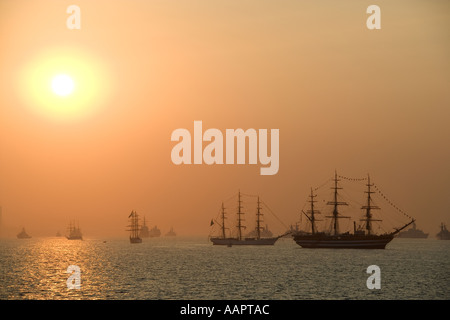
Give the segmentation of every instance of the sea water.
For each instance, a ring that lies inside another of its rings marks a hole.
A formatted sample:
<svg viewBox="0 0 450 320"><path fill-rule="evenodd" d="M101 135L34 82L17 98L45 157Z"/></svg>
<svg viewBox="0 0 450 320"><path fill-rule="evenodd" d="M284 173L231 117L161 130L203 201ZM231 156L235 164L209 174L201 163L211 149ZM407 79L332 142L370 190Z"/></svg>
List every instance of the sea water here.
<svg viewBox="0 0 450 320"><path fill-rule="evenodd" d="M283 300L326 299L450 299L450 241L430 239L394 239L384 250L346 249L303 249L291 239L281 239L273 246L213 246L206 238L184 237L145 238L141 244L130 244L127 238L119 239L103 239L69 240L62 238L0 239L0 299L144 299L148 300L165 299L169 300L188 299L243 299ZM381 289L369 289L367 285L367 268L374 264L380 268ZM73 274L67 272L69 266L77 266L79 270L79 289L69 289Z"/></svg>

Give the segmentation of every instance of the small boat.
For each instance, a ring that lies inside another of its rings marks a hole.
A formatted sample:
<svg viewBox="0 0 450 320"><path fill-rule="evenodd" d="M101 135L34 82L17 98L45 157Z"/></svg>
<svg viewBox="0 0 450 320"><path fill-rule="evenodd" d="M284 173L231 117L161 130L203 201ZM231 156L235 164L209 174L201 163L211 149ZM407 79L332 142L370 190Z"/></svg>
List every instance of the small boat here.
<svg viewBox="0 0 450 320"><path fill-rule="evenodd" d="M17 233L17 238L20 239L27 239L31 238L31 236L27 234L24 228L22 228L22 230L18 235Z"/></svg>
<svg viewBox="0 0 450 320"><path fill-rule="evenodd" d="M439 233L437 233L436 237L440 240L450 240L450 233L447 229L445 224L443 223L442 222L440 227L441 229Z"/></svg>
<svg viewBox="0 0 450 320"><path fill-rule="evenodd" d="M128 225L129 229L126 231L130 231L130 235L129 237L130 243L134 244L137 243L142 243L142 239L139 236L139 230L140 232L139 223L139 217L136 211L132 211L128 218L130 219L130 224Z"/></svg>

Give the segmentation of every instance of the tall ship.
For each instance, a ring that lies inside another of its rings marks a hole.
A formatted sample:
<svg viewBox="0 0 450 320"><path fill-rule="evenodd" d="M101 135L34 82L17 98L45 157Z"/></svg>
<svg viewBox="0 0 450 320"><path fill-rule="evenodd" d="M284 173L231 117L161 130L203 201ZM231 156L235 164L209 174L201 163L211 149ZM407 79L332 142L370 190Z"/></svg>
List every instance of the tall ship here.
<svg viewBox="0 0 450 320"><path fill-rule="evenodd" d="M69 240L83 240L82 237L82 233L80 228L78 224L76 226L75 223L70 222L68 229L68 235L65 237Z"/></svg>
<svg viewBox="0 0 450 320"><path fill-rule="evenodd" d="M240 190L238 196L238 205L236 214L237 218L237 223L236 227L237 235L233 237L227 233L228 228L227 228L225 223L226 217L224 203L222 203L220 218L220 222L215 221L220 225L220 235L215 237L210 237L210 241L215 245L225 245L229 246L236 245L274 245L275 243L281 236L275 237L264 237L262 234L263 227L262 222L263 213L261 211L261 203L258 195L257 201L256 224L254 236L244 236L244 231L247 227L243 225L244 220L243 217L244 215ZM214 225L214 220L212 220L210 225Z"/></svg>
<svg viewBox="0 0 450 320"><path fill-rule="evenodd" d="M139 217L136 211L132 211L128 217L130 221L127 231L130 231L130 235L129 237L130 243L142 243L142 238L140 238L139 234L140 230L139 221Z"/></svg>
<svg viewBox="0 0 450 320"><path fill-rule="evenodd" d="M436 234L436 237L440 240L450 240L450 233L447 229L446 225L443 223L441 223L440 229L441 229L439 233Z"/></svg>
<svg viewBox="0 0 450 320"><path fill-rule="evenodd" d="M28 239L32 237L26 233L25 228L24 229L23 227L21 232L17 234L17 238L20 239Z"/></svg>
<svg viewBox="0 0 450 320"><path fill-rule="evenodd" d="M398 233L397 237L400 238L427 238L429 234L427 233L425 233L421 230L416 228L416 226L415 222L411 225L413 226L409 229Z"/></svg>
<svg viewBox="0 0 450 320"><path fill-rule="evenodd" d="M130 243L142 243L142 239L139 236L140 229L139 224L139 217L136 211L132 211L128 217L130 221L127 231L130 231L130 235L129 237Z"/></svg>
<svg viewBox="0 0 450 320"><path fill-rule="evenodd" d="M176 236L176 234L173 229L173 227L171 227L171 229L164 235L170 237Z"/></svg>
<svg viewBox="0 0 450 320"><path fill-rule="evenodd" d="M395 235L408 226L414 223L414 219L402 226L390 232L386 232L382 234L376 234L373 229L372 223L382 221L373 217L373 211L381 209L373 203L372 194L375 193L372 188L375 184L371 184L369 175L367 178L367 187L365 204L361 208L364 212L363 218L359 220L364 224L357 228L355 220L353 223L353 233L347 232L341 233L339 227L339 220L345 218L349 219L350 217L341 215L338 209L342 206L348 206L348 202L342 201L339 197L338 190L342 189L338 184L339 180L336 171L333 180L333 199L325 204L332 207L332 214L325 218L331 218L331 231L327 232L322 231L318 231L317 224L318 218L315 216L321 213L314 207L317 202L316 197L312 189L309 198L309 210L306 212L302 211L310 223L311 227L309 232L299 231L293 232L293 238L296 243L304 248L324 248L371 249L385 249L386 245L393 239Z"/></svg>

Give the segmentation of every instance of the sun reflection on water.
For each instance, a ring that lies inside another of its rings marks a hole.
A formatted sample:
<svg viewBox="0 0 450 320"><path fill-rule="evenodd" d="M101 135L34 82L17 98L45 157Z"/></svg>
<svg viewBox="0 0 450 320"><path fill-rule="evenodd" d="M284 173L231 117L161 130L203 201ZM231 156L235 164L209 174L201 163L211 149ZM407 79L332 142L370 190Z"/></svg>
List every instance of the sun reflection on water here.
<svg viewBox="0 0 450 320"><path fill-rule="evenodd" d="M71 241L64 238L35 238L26 240L10 239L1 239L0 247L0 299L204 299L434 299L450 299L448 285L450 276L446 267L450 257L450 248L447 243L437 240L416 241L396 238L386 250L309 250L300 248L290 239L279 240L274 247L236 247L230 248L213 246L204 239L152 239L135 246L125 239L106 241L89 239ZM366 267L373 264L380 265L382 272L382 289L376 292L366 289ZM67 289L68 274L67 269L71 264L81 268L81 289Z"/></svg>

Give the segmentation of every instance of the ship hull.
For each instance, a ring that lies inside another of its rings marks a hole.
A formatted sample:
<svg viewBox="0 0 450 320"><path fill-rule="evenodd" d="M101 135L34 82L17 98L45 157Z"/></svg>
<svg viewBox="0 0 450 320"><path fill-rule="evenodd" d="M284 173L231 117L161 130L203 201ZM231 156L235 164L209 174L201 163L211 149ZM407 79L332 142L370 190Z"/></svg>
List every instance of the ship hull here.
<svg viewBox="0 0 450 320"><path fill-rule="evenodd" d="M210 238L211 242L215 245L225 245L229 246L236 245L274 245L278 238L264 238L260 239L252 238L248 238L240 240L235 238Z"/></svg>
<svg viewBox="0 0 450 320"><path fill-rule="evenodd" d="M67 236L66 238L69 240L83 240L81 236Z"/></svg>
<svg viewBox="0 0 450 320"><path fill-rule="evenodd" d="M393 235L367 236L356 235L336 236L329 236L325 235L321 236L309 235L294 235L293 238L295 242L299 245L304 248L319 248L342 249L385 249L386 245L393 239Z"/></svg>
<svg viewBox="0 0 450 320"><path fill-rule="evenodd" d="M130 236L130 243L142 243L142 239L140 238L131 238Z"/></svg>
<svg viewBox="0 0 450 320"><path fill-rule="evenodd" d="M408 234L402 235L404 234L400 234L396 237L399 238L411 238L420 239L424 239L428 238L428 234Z"/></svg>

